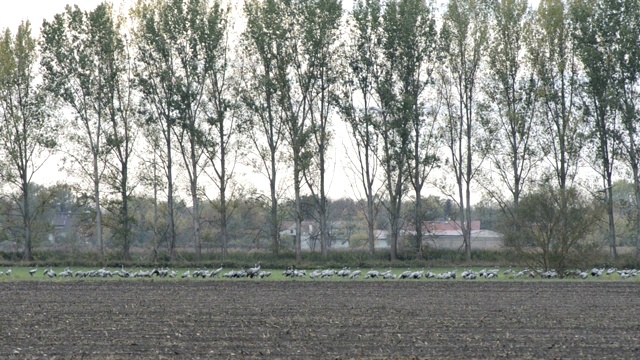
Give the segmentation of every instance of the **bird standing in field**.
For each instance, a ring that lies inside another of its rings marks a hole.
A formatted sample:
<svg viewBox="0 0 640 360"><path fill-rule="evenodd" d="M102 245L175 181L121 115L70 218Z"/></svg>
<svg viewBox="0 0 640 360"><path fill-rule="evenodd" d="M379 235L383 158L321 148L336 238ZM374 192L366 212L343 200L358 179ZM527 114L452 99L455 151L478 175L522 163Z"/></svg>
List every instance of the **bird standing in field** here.
<svg viewBox="0 0 640 360"><path fill-rule="evenodd" d="M248 269L248 271L246 271L248 277L253 278L254 276L258 276L259 273L261 268L260 263L260 262L253 267Z"/></svg>
<svg viewBox="0 0 640 360"><path fill-rule="evenodd" d="M37 271L38 270L37 267L35 268L30 270L29 272L30 276L33 276Z"/></svg>
<svg viewBox="0 0 640 360"><path fill-rule="evenodd" d="M57 275L55 271L49 268L48 268L44 270L44 275L48 275L50 278L57 277Z"/></svg>
<svg viewBox="0 0 640 360"><path fill-rule="evenodd" d="M210 277L214 277L220 274L223 269L222 263L221 266L217 269L211 271L210 276Z"/></svg>

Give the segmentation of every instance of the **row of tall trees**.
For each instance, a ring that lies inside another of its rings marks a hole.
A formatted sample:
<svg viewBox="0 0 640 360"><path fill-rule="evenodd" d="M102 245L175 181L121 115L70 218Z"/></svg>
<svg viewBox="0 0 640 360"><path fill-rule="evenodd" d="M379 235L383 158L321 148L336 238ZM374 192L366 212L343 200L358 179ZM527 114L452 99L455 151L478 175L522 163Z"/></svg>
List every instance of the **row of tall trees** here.
<svg viewBox="0 0 640 360"><path fill-rule="evenodd" d="M542 0L535 9L525 0L449 0L442 9L424 0L359 0L346 12L340 0L246 0L241 9L221 0L139 0L133 8L119 12L106 2L89 11L69 6L42 26L39 41L32 36L29 22L22 23L14 37L7 29L0 45L0 89L3 147L2 181L21 190L17 201L23 214L25 258L31 257L30 223L36 214L29 204L29 188L33 175L53 149L64 152L65 168L83 181L93 200L97 243L103 244L103 227L110 227L127 260L134 236L130 200L136 191L153 191L155 205L154 245L166 244L170 258L176 258L175 200L183 193L188 194L193 247L198 258L202 250L203 201L217 209L213 226L219 229L224 254L229 240L228 223L236 210L238 196L267 203L272 252L280 251L281 200L290 194L296 204L290 217L296 221L296 258L300 262L304 195L314 198L322 254L328 252L329 178L338 121L345 122L351 142L345 149L345 165L351 173L367 225L369 249L373 253L378 212L386 212L391 236L390 259L397 259L398 238L410 233L418 257L422 248L425 191L434 186L455 203L467 258L471 259L472 196L482 191L499 204L513 233L536 224L521 220L521 199L546 187L558 194L559 219L571 212L582 168L595 168L603 185L586 184L607 208L609 228L607 238L613 260L617 254L612 187L616 177L630 171L636 190L637 221L640 225L640 175L636 134L638 123L638 65L640 9L636 1ZM249 165L269 183L268 194L260 194L242 183L237 164ZM410 196L414 200L409 219L402 210Z"/></svg>

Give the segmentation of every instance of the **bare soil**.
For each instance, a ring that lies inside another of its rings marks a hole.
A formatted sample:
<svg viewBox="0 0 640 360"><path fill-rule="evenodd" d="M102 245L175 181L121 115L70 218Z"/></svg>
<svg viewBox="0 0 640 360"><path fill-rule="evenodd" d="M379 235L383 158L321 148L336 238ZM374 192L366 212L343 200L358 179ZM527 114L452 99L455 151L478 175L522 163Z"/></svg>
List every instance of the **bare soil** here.
<svg viewBox="0 0 640 360"><path fill-rule="evenodd" d="M625 359L640 358L640 285L635 282L505 282L365 281L342 282L276 281L271 282L249 281L135 281L48 282L0 282L0 358L83 358L107 359L112 358L313 358L318 359L377 358L528 358Z"/></svg>

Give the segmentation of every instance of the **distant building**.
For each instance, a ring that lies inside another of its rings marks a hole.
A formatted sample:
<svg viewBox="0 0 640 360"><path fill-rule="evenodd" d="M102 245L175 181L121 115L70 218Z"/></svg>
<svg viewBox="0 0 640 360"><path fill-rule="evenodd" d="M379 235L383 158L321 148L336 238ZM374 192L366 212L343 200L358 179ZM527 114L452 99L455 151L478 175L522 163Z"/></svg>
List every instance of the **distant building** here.
<svg viewBox="0 0 640 360"><path fill-rule="evenodd" d="M460 225L457 221L432 221L430 222L425 222L423 228L426 234L423 238L423 242L429 246L436 249L459 249L465 246ZM503 247L503 238L502 234L489 230L481 230L481 221L471 221L471 249L498 249Z"/></svg>
<svg viewBox="0 0 640 360"><path fill-rule="evenodd" d="M423 243L431 248L440 249L461 249L463 245L463 238L459 223L452 221L430 221L423 224ZM471 221L471 249L500 249L503 245L502 234L489 230L482 230L480 221ZM319 223L312 221L303 221L301 228L301 249L307 251L320 250L320 238ZM293 248L296 234L295 222L286 222L282 224L280 234L283 245ZM390 249L390 235L388 230L376 229L374 233L374 249ZM332 239L329 246L333 249L345 249L350 248L350 242L346 239ZM415 230L408 226L400 233L404 236L415 234Z"/></svg>
<svg viewBox="0 0 640 360"><path fill-rule="evenodd" d="M48 238L49 242L54 243L60 240L66 239L70 234L73 234L74 230L75 220L71 213L72 212L67 212L59 211L54 217L51 222L53 228L52 232L48 234Z"/></svg>
<svg viewBox="0 0 640 360"><path fill-rule="evenodd" d="M377 249L388 249L390 248L389 239L389 231L385 230L374 230L374 248Z"/></svg>
<svg viewBox="0 0 640 360"><path fill-rule="evenodd" d="M301 250L311 250L320 249L320 232L318 223L311 221L303 221L301 225ZM296 227L296 222L284 222L282 225L282 230L280 231L281 241L286 245L288 240L291 240L290 244L293 249L295 247Z"/></svg>

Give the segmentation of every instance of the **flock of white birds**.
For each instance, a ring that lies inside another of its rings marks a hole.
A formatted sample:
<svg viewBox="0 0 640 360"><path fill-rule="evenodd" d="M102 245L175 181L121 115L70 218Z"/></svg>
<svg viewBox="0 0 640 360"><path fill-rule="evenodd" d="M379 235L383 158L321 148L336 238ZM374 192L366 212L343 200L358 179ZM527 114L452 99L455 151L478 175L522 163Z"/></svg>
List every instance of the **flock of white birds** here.
<svg viewBox="0 0 640 360"><path fill-rule="evenodd" d="M352 270L347 266L340 270L332 269L314 270L308 274L306 270L302 270L289 267L281 273L286 278L298 278L321 279L335 278L352 279L430 279L454 280L456 279L475 280L480 278L495 279L502 277L514 279L525 278L532 278L553 279L562 277L554 270L533 270L529 269L517 270L509 268L501 272L499 268L485 269L475 271L470 269L459 272L454 270L437 273L423 270L408 270L398 274L394 273L391 269L385 271L371 270L364 272L359 269ZM41 275L50 278L111 278L115 277L124 278L179 278L183 279L196 278L208 279L217 277L230 278L266 278L272 275L271 271L262 270L259 263L247 269L223 271L223 265L216 269L210 269L186 270L180 274L176 271L166 268L130 271L124 269L112 270L103 269L85 271L81 270L74 271L68 268L56 273L51 267L45 268ZM589 271L575 270L564 271L564 278L576 278L581 279L616 276L622 279L627 279L638 276L640 270L630 269L619 270L613 267L603 268L594 268ZM0 277L12 277L12 272L11 268L0 272ZM28 271L31 277L38 275L38 268L34 268Z"/></svg>

